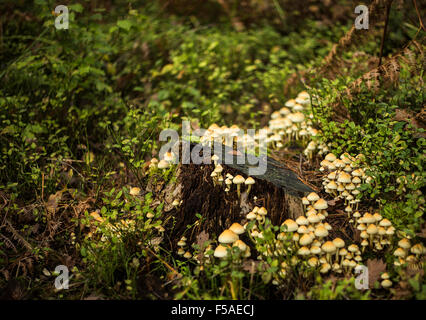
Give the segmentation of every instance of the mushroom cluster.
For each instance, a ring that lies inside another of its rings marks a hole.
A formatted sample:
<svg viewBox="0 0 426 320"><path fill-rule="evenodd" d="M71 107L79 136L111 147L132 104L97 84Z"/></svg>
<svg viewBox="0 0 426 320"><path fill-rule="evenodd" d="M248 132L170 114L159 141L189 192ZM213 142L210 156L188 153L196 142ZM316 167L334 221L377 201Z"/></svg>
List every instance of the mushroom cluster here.
<svg viewBox="0 0 426 320"><path fill-rule="evenodd" d="M158 161L158 159L154 158L152 158L149 165L149 169L150 171L154 171L157 169L164 170L169 168L171 164L173 164L175 160L175 155L171 152L166 152L162 160Z"/></svg>
<svg viewBox="0 0 426 320"><path fill-rule="evenodd" d="M265 222L265 217L267 213L266 209L256 207L245 217L250 221L257 221L250 231L250 235L255 242L258 242L257 249L260 254L259 259L264 261L268 256L286 258L284 257L292 256L289 262L281 261L280 270L276 276L283 278L288 272L289 265L294 267L303 261L308 268L316 268L322 273L327 273L331 271L338 273L349 273L362 261L361 252L355 243L345 248L345 243L342 239L338 238L328 240L329 232L332 228L325 220L328 215L326 210L328 206L326 201L313 192L303 199L303 203L305 208L305 214L299 217L295 220L289 219L285 220L282 224L281 232L277 235L273 244L266 241L258 241L263 238L260 226Z"/></svg>
<svg viewBox="0 0 426 320"><path fill-rule="evenodd" d="M420 243L412 245L409 238L402 238L398 243L398 247L393 253L396 258L394 262L394 266L401 266L408 262L411 265L415 265L418 263L423 263L422 256L426 254L426 248Z"/></svg>
<svg viewBox="0 0 426 320"><path fill-rule="evenodd" d="M187 238L184 236L182 236L178 242L177 244L179 248L177 254L182 256L187 259L190 259L192 256L192 254L188 251L185 250L187 243L186 244Z"/></svg>
<svg viewBox="0 0 426 320"><path fill-rule="evenodd" d="M325 209L319 209L309 208L305 216L300 216L295 221L288 219L283 223L284 231L278 235L278 240L290 239L294 242L294 247L288 247L289 250L296 250L298 256L307 261L308 265L314 268L318 267L321 273L328 273L330 270L337 273L348 273L358 265L362 260L360 250L356 244L352 244L346 248L345 243L341 238L337 238L330 240L326 240L329 235L329 231L331 227L328 223L323 222Z"/></svg>
<svg viewBox="0 0 426 320"><path fill-rule="evenodd" d="M225 192L228 193L231 191L233 183L236 187L236 191L239 198L241 197L241 185L245 184L246 188L247 196L249 195L252 187L255 183L255 181L251 176L246 179L242 175L237 175L234 177L231 173L227 173L223 176L223 168L221 164L217 163L218 159L219 159L217 155L213 155L212 158L215 162L215 169L211 172L210 176L212 179L214 187L218 186L223 187Z"/></svg>
<svg viewBox="0 0 426 320"><path fill-rule="evenodd" d="M379 251L383 250L385 246L391 244L392 237L395 233L395 229L392 224L388 219L384 218L378 213L370 214L369 212L365 212L362 216L357 210L352 216L355 220L351 219L350 221L355 224L356 229L360 231L360 233L362 250L363 252L368 245L375 251Z"/></svg>
<svg viewBox="0 0 426 320"><path fill-rule="evenodd" d="M204 133L200 138L200 144L208 146L214 150L214 144L217 143L223 144L229 147L236 149L235 146L236 144L240 145L245 148L253 149L260 145L255 141L262 137L258 135L252 136L248 134L244 134L244 130L235 125L228 127L225 125L220 127L214 122Z"/></svg>
<svg viewBox="0 0 426 320"><path fill-rule="evenodd" d="M311 113L307 118L303 112L309 111L310 103L310 95L305 91L301 91L295 99L291 99L286 102L284 107L279 110L272 113L268 126L264 128L267 133L267 144L274 149L279 149L283 147L285 141L301 140L302 142L306 142L310 136L315 136L318 134L318 130L312 127L312 120L313 116ZM309 145L311 150L315 145L315 147L312 151L316 149L315 143Z"/></svg>
<svg viewBox="0 0 426 320"><path fill-rule="evenodd" d="M365 174L365 168L361 168L359 163L363 161L363 155L360 154L355 157L353 157L347 153L343 153L338 159L333 153L328 153L320 164L321 164L320 171L325 173L323 180L323 185L325 189L325 192L331 195L336 199L344 199L346 208L345 209L349 216L354 209L357 210L360 199L356 198L360 193L359 186L364 182L370 183L372 178Z"/></svg>
<svg viewBox="0 0 426 320"><path fill-rule="evenodd" d="M245 244L242 240L239 239L239 235L243 234L245 231L244 227L237 223L233 223L229 228L225 230L219 235L218 240L219 244L214 251L214 256L218 258L225 258L228 254L228 250L232 247L236 247L243 253L243 257L248 258L251 254L249 246ZM206 249L205 256L208 250Z"/></svg>

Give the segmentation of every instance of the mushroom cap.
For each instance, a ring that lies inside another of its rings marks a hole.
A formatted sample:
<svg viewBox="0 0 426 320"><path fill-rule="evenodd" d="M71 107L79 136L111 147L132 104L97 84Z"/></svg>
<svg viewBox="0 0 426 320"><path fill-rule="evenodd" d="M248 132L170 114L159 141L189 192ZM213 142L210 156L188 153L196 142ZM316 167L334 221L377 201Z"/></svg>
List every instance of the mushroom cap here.
<svg viewBox="0 0 426 320"><path fill-rule="evenodd" d="M236 234L239 235L244 233L245 231L244 227L240 224L235 222L236 223L234 223L229 227L229 231L230 230Z"/></svg>
<svg viewBox="0 0 426 320"><path fill-rule="evenodd" d="M423 253L423 247L421 243L420 243L413 245L410 250L413 254L419 255Z"/></svg>
<svg viewBox="0 0 426 320"><path fill-rule="evenodd" d="M390 278L388 273L387 272L383 272L385 273L382 273L381 278L385 280Z"/></svg>
<svg viewBox="0 0 426 320"><path fill-rule="evenodd" d="M333 244L337 247L335 248L343 248L345 246L345 242L340 238L336 238L333 240Z"/></svg>
<svg viewBox="0 0 426 320"><path fill-rule="evenodd" d="M373 235L378 233L378 229L377 228L374 224L370 224L367 228L366 231L369 235Z"/></svg>
<svg viewBox="0 0 426 320"><path fill-rule="evenodd" d="M367 213L364 214L363 218L363 222L369 224L374 223L376 222L376 218L375 220L374 216L367 212Z"/></svg>
<svg viewBox="0 0 426 320"><path fill-rule="evenodd" d="M129 194L131 195L135 195L135 196L140 194L141 189L137 187L132 187L130 190Z"/></svg>
<svg viewBox="0 0 426 320"><path fill-rule="evenodd" d="M264 207L260 207L262 208L259 208L257 213L262 216L266 216L267 214L267 209Z"/></svg>
<svg viewBox="0 0 426 320"><path fill-rule="evenodd" d="M348 251L353 252L357 252L359 249L357 245L356 244L352 244L348 247Z"/></svg>
<svg viewBox="0 0 426 320"><path fill-rule="evenodd" d="M351 177L348 173L344 172L340 172L339 176L337 181L341 183L351 183Z"/></svg>
<svg viewBox="0 0 426 320"><path fill-rule="evenodd" d="M232 184L232 180L230 178L226 178L228 179L225 179L225 184L227 185L231 185Z"/></svg>
<svg viewBox="0 0 426 320"><path fill-rule="evenodd" d="M321 198L322 199L317 200L314 205L314 208L317 210L324 210L328 208L328 206L327 201Z"/></svg>
<svg viewBox="0 0 426 320"><path fill-rule="evenodd" d="M227 243L232 243L238 240L239 238L237 234L232 231L228 229L221 233L218 239L219 242L222 243L229 244Z"/></svg>
<svg viewBox="0 0 426 320"><path fill-rule="evenodd" d="M241 184L245 182L245 179L240 175L238 175L233 178L233 183L236 184Z"/></svg>
<svg viewBox="0 0 426 320"><path fill-rule="evenodd" d="M309 221L306 217L302 216L300 216L296 219L296 223L301 226L304 225L309 225Z"/></svg>
<svg viewBox="0 0 426 320"><path fill-rule="evenodd" d="M310 203L309 200L305 197L303 197L302 200L302 204L307 205L311 204Z"/></svg>
<svg viewBox="0 0 426 320"><path fill-rule="evenodd" d="M322 246L322 250L327 253L332 253L336 251L336 247L333 243L332 241L326 241Z"/></svg>
<svg viewBox="0 0 426 320"><path fill-rule="evenodd" d="M252 185L256 182L255 181L252 177L248 177L245 181L245 183L244 181L245 185Z"/></svg>
<svg viewBox="0 0 426 320"><path fill-rule="evenodd" d="M214 161L218 161L219 160L219 156L215 154L210 158Z"/></svg>
<svg viewBox="0 0 426 320"><path fill-rule="evenodd" d="M320 218L314 213L315 214L310 214L307 219L308 219L309 222L314 224L320 222Z"/></svg>
<svg viewBox="0 0 426 320"><path fill-rule="evenodd" d="M337 185L334 181L330 181L326 186L326 188L330 189L331 190L335 190L337 189Z"/></svg>
<svg viewBox="0 0 426 320"><path fill-rule="evenodd" d="M404 249L402 248L398 248L394 251L394 255L398 257L403 258L406 256L406 253Z"/></svg>
<svg viewBox="0 0 426 320"><path fill-rule="evenodd" d="M392 286L392 282L388 279L386 279L382 281L381 284L383 288L388 288Z"/></svg>
<svg viewBox="0 0 426 320"><path fill-rule="evenodd" d="M300 248L299 247L298 254L299 255L305 256L310 254L310 252L309 248L308 248L304 246Z"/></svg>
<svg viewBox="0 0 426 320"><path fill-rule="evenodd" d="M297 230L298 228L298 224L294 221L291 219L287 219L287 221L286 219L282 225L286 226L287 229L286 232L293 232Z"/></svg>
<svg viewBox="0 0 426 320"><path fill-rule="evenodd" d="M299 227L297 230L298 233L301 234L306 234L310 232L308 228L304 225L300 226Z"/></svg>
<svg viewBox="0 0 426 320"><path fill-rule="evenodd" d="M157 163L159 164L157 165L159 169L165 169L169 167L169 163L165 160L163 160L165 159L161 160Z"/></svg>
<svg viewBox="0 0 426 320"><path fill-rule="evenodd" d="M188 259L192 257L192 255L189 251L185 252L184 257L184 258Z"/></svg>
<svg viewBox="0 0 426 320"><path fill-rule="evenodd" d="M315 230L314 235L315 233L315 236L322 238L322 237L326 237L328 234L328 230L323 226L318 226Z"/></svg>
<svg viewBox="0 0 426 320"><path fill-rule="evenodd" d="M320 254L322 252L320 247L319 246L315 246L313 244L310 249L311 253L314 254Z"/></svg>
<svg viewBox="0 0 426 320"><path fill-rule="evenodd" d="M345 248L341 248L339 251L339 255L342 256L346 256L348 252Z"/></svg>
<svg viewBox="0 0 426 320"><path fill-rule="evenodd" d="M411 247L411 243L410 242L407 238L402 238L404 239L401 239L398 243L399 246L404 249L409 249Z"/></svg>
<svg viewBox="0 0 426 320"><path fill-rule="evenodd" d="M338 158L332 153L328 153L325 157L324 159L331 162L333 162Z"/></svg>
<svg viewBox="0 0 426 320"><path fill-rule="evenodd" d="M253 212L249 212L246 216L246 217L248 220L252 220L256 219L256 214Z"/></svg>
<svg viewBox="0 0 426 320"><path fill-rule="evenodd" d="M288 116L292 122L296 123L300 123L304 121L305 117L304 114L299 111L299 112L292 113Z"/></svg>
<svg viewBox="0 0 426 320"><path fill-rule="evenodd" d="M379 224L380 226L385 227L390 227L392 225L390 221L387 219L385 218L381 220Z"/></svg>
<svg viewBox="0 0 426 320"><path fill-rule="evenodd" d="M326 273L331 269L331 265L330 264L326 262L327 263L323 263L321 266L320 272L322 273Z"/></svg>
<svg viewBox="0 0 426 320"><path fill-rule="evenodd" d="M312 267L316 267L319 263L319 261L317 257L312 257L308 260L308 264ZM312 249L311 250L312 252Z"/></svg>
<svg viewBox="0 0 426 320"><path fill-rule="evenodd" d="M223 172L223 168L221 164L219 164L215 167L214 172L219 173Z"/></svg>
<svg viewBox="0 0 426 320"><path fill-rule="evenodd" d="M304 234L299 240L300 245L305 246L306 246L312 243L312 239L310 235L308 234Z"/></svg>
<svg viewBox="0 0 426 320"><path fill-rule="evenodd" d="M249 247L241 240L238 240L233 243L233 247L238 247L242 252L247 251L245 250Z"/></svg>
<svg viewBox="0 0 426 320"><path fill-rule="evenodd" d="M312 202L314 202L320 199L320 198L317 193L313 192L311 193L307 196L307 199Z"/></svg>
<svg viewBox="0 0 426 320"><path fill-rule="evenodd" d="M222 258L226 256L227 254L227 247L223 246L224 245L219 244L216 248L214 252L214 256L220 258Z"/></svg>

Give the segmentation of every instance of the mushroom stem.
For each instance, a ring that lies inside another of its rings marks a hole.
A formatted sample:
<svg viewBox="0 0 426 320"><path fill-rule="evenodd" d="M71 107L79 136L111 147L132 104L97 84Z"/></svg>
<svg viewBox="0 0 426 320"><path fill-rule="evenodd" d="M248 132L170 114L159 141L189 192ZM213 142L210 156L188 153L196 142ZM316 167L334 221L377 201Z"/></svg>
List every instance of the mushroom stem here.
<svg viewBox="0 0 426 320"><path fill-rule="evenodd" d="M251 185L248 185L247 193L247 197L249 194L251 189Z"/></svg>
<svg viewBox="0 0 426 320"><path fill-rule="evenodd" d="M239 199L241 195L240 190L240 184L237 184L237 192Z"/></svg>

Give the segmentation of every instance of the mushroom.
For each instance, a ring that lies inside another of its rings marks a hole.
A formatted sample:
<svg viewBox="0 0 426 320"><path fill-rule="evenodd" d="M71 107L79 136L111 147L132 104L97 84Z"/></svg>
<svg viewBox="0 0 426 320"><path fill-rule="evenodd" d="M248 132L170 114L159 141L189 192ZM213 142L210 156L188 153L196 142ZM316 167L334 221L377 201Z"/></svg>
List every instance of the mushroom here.
<svg viewBox="0 0 426 320"><path fill-rule="evenodd" d="M337 250L336 251L336 261L338 261L339 249L343 248L345 246L345 242L340 238L336 238L332 241L335 246Z"/></svg>
<svg viewBox="0 0 426 320"><path fill-rule="evenodd" d="M252 177L248 177L245 181L244 183L248 186L247 193L247 197L249 194L252 186L255 182L255 181Z"/></svg>
<svg viewBox="0 0 426 320"><path fill-rule="evenodd" d="M218 239L219 242L222 243L227 244L232 243L238 240L239 238L237 234L232 231L228 229L221 233Z"/></svg>
<svg viewBox="0 0 426 320"><path fill-rule="evenodd" d="M141 189L137 187L132 187L130 190L129 194L133 196L137 196L140 195Z"/></svg>
<svg viewBox="0 0 426 320"><path fill-rule="evenodd" d="M381 286L384 288L388 288L392 286L392 282L388 279L384 279L381 283Z"/></svg>
<svg viewBox="0 0 426 320"><path fill-rule="evenodd" d="M218 258L223 258L227 256L227 247L226 247L221 244L219 244L216 248L214 252L214 256Z"/></svg>
<svg viewBox="0 0 426 320"><path fill-rule="evenodd" d="M242 225L238 223L234 223L229 227L229 231L230 230L236 234L237 235L243 234L245 231L244 227L242 226L240 226Z"/></svg>
<svg viewBox="0 0 426 320"><path fill-rule="evenodd" d="M169 167L169 162L167 162L167 161L163 159L164 160L160 160L158 163L158 168L163 170L164 169L170 168Z"/></svg>
<svg viewBox="0 0 426 320"><path fill-rule="evenodd" d="M245 179L240 175L238 175L233 178L233 183L237 185L237 192L239 199L241 195L240 190L240 185L245 182Z"/></svg>
<svg viewBox="0 0 426 320"><path fill-rule="evenodd" d="M233 247L237 247L239 248L241 252L245 252L248 247L242 240L238 240L233 243Z"/></svg>
<svg viewBox="0 0 426 320"><path fill-rule="evenodd" d="M298 225L295 221L291 219L288 219L283 222L282 226L284 226L284 232L292 232L297 231L298 227Z"/></svg>
<svg viewBox="0 0 426 320"><path fill-rule="evenodd" d="M336 247L333 243L332 241L327 241L322 245L322 249L326 254L326 258L329 263L331 263L331 259L330 258L331 254L335 252L336 251Z"/></svg>

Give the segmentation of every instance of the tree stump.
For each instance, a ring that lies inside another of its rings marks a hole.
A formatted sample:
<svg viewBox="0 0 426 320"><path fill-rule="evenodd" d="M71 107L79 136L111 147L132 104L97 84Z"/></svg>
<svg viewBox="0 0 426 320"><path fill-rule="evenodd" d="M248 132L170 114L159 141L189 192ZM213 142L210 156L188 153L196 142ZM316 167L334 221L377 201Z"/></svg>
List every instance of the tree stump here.
<svg viewBox="0 0 426 320"><path fill-rule="evenodd" d="M203 150L199 153L207 164L195 164L191 162L187 164L179 164L177 181L180 188L180 197L183 201L181 205L172 211L176 219L176 236L182 233L187 225L197 222L196 213L202 215L202 222L194 228L196 235L203 230L209 233L217 235L227 228L234 222L245 223L247 214L256 206L263 206L268 210L268 216L274 225L278 225L288 218L294 219L303 214L303 207L301 198L313 190L302 182L293 171L289 170L285 165L269 157L258 157L238 151L223 145L223 153L227 152L233 155L231 163L221 163L223 168L222 177L229 173L235 176L239 174L247 179L250 165L242 164L241 157L251 160L244 163L254 163L255 159L266 162L267 168L266 172L261 175L251 176L255 181L248 196L245 185L241 185L241 199L237 195L236 186L232 184L230 192L224 192L224 186L215 186L210 175L216 166L210 159L210 149L206 148L209 152L204 157ZM195 145L191 143L190 148L192 152ZM191 239L192 235L184 234Z"/></svg>

